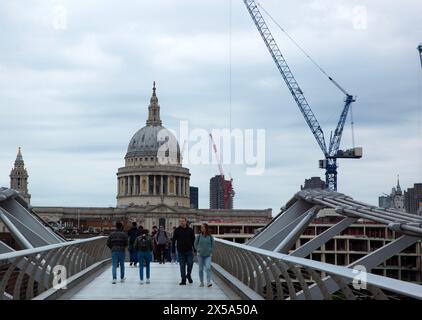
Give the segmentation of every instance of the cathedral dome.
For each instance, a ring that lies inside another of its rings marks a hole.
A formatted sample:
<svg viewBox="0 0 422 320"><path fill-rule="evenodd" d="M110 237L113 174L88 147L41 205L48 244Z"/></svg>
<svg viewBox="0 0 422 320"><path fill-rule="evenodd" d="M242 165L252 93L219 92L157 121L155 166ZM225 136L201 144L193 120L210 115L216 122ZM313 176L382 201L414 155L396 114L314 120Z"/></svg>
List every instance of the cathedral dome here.
<svg viewBox="0 0 422 320"><path fill-rule="evenodd" d="M174 143L174 150L177 150L177 155L180 156L180 152L179 145L177 142L177 140L172 133L163 126L160 125L156 126L148 125L139 130L135 134L130 141L127 152L127 156L157 156L159 152L162 145L167 142L167 146L171 146L171 143ZM163 152L170 152L171 147L166 147Z"/></svg>
<svg viewBox="0 0 422 320"><path fill-rule="evenodd" d="M154 82L152 95L148 109L148 117L145 126L136 132L130 140L125 158L125 166L118 169L117 176L118 179L117 202L118 207L135 206L150 206L165 205L173 207L177 207L190 208L190 191L189 186L190 176L189 169L182 167L181 152L175 136L167 129L162 124L160 117L160 109L156 92L155 82Z"/></svg>
<svg viewBox="0 0 422 320"><path fill-rule="evenodd" d="M156 94L155 81L153 87L153 92L148 109L149 115L145 126L136 132L129 142L126 157L142 157L146 156L161 157L169 157L173 159L177 159L178 164L180 161L180 149L176 137L167 129L163 126L160 117L160 108Z"/></svg>

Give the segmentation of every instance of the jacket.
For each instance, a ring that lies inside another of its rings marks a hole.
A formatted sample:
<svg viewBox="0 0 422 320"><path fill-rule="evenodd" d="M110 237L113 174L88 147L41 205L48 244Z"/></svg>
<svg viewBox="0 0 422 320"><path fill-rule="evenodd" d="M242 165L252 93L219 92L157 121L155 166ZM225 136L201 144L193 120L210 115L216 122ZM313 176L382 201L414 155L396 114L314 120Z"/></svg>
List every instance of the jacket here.
<svg viewBox="0 0 422 320"><path fill-rule="evenodd" d="M110 235L107 241L107 246L113 251L125 251L125 249L128 245L128 238L127 234L123 231L115 231L110 234Z"/></svg>
<svg viewBox="0 0 422 320"><path fill-rule="evenodd" d="M140 230L136 227L132 227L128 232L129 243L129 247L132 247L134 242L136 239L140 234Z"/></svg>
<svg viewBox="0 0 422 320"><path fill-rule="evenodd" d="M159 241L160 239L161 232L160 230L155 234L154 239L155 240L157 244L162 244L160 245L167 244L169 237L168 238L168 233L165 231L163 231L163 236L164 234L165 239L164 243L163 243Z"/></svg>
<svg viewBox="0 0 422 320"><path fill-rule="evenodd" d="M147 246L146 250L145 249L141 244L142 244L143 236L141 236L137 237L133 245L134 250L138 251L151 251L153 250L153 242L152 238L148 235L145 236Z"/></svg>
<svg viewBox="0 0 422 320"><path fill-rule="evenodd" d="M211 256L214 244L214 239L212 235L205 236L201 234L200 234L196 236L196 237L194 245L197 252L199 256L206 257Z"/></svg>
<svg viewBox="0 0 422 320"><path fill-rule="evenodd" d="M176 243L178 252L181 252L186 253L194 250L195 235L193 229L187 226L184 228L180 226L175 229L175 230L173 234L172 243L172 252L175 253Z"/></svg>

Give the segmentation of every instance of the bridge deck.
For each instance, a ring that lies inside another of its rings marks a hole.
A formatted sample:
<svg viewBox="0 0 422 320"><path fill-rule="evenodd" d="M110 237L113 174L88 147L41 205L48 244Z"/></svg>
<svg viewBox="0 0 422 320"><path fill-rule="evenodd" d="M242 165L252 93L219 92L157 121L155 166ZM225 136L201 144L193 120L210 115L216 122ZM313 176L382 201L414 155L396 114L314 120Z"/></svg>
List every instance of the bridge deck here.
<svg viewBox="0 0 422 320"><path fill-rule="evenodd" d="M71 299L76 300L94 299L95 300L117 300L156 299L165 300L169 299L176 300L185 300L189 299L204 300L224 300L229 299L229 295L225 293L221 282L216 279L217 283L214 280L212 288L203 287L199 287L199 279L197 265L195 264L192 272L193 284L188 284L185 286L180 286L179 265L167 263L163 265L156 263L151 263L151 284L139 284L139 269L134 267L129 267L129 263L125 263L125 274L126 280L123 284L118 281L115 285L111 283L111 266L96 277L72 296ZM120 276L120 270L117 271L118 279Z"/></svg>

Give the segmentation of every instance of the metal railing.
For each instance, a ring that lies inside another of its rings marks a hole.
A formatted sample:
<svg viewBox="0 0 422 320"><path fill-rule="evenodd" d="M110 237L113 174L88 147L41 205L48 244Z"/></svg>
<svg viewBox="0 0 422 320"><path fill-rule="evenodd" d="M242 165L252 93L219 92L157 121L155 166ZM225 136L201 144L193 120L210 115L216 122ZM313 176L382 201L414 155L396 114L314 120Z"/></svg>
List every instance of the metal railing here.
<svg viewBox="0 0 422 320"><path fill-rule="evenodd" d="M57 277L64 277L61 272L65 271L67 278L77 274L94 264L110 258L110 250L106 245L107 237L95 237L93 238L73 241L45 246L33 249L29 249L2 254L0 254L0 300L9 299L32 299L57 284Z"/></svg>
<svg viewBox="0 0 422 320"><path fill-rule="evenodd" d="M350 300L363 299L422 299L422 286L420 285L364 272L345 267L338 266L261 249L220 239L215 239L215 247L213 255L213 261L233 276L264 298L270 300L299 299L346 299ZM326 280L329 276L337 285L339 289L331 295Z"/></svg>

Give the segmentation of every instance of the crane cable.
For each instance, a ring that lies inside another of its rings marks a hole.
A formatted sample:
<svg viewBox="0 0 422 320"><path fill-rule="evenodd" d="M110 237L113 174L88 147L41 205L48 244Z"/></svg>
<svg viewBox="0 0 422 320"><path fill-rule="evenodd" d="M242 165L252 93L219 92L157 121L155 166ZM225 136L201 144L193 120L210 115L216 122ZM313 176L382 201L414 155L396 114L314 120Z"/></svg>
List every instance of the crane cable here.
<svg viewBox="0 0 422 320"><path fill-rule="evenodd" d="M259 2L256 2L257 4L262 10L279 29L284 33L301 52L313 63L318 70L322 73L341 91L346 95L349 95L345 89L338 84L338 82L333 79L322 67L322 66L317 63L299 44L271 15L269 13Z"/></svg>
<svg viewBox="0 0 422 320"><path fill-rule="evenodd" d="M229 4L229 9L228 7L229 14L228 25L229 31L228 48L229 54L228 58L229 62L229 80L228 78L229 84L229 130L230 138L231 140L232 126L232 0L228 0ZM231 171L231 159L232 155L230 151L229 173L230 180L232 178Z"/></svg>
<svg viewBox="0 0 422 320"><path fill-rule="evenodd" d="M349 96L349 94L344 88L339 85L337 81L332 78L322 67L322 66L315 61L305 50L302 46L300 46L298 42L280 25L262 5L257 1L257 4L262 10L270 19L291 41L314 65L319 71L323 74L341 91L346 95ZM355 147L354 127L353 110L353 106L351 103L350 108L351 133L352 135L352 145L354 149Z"/></svg>

